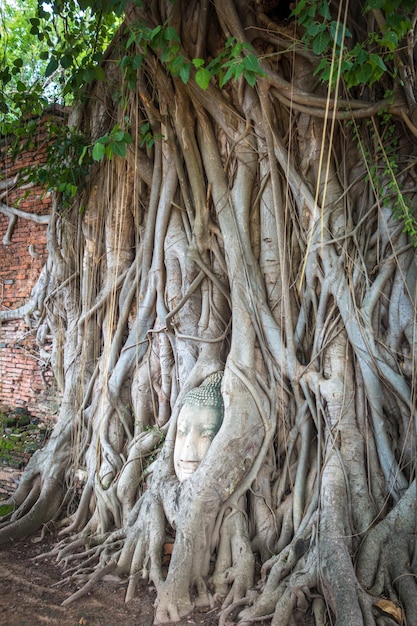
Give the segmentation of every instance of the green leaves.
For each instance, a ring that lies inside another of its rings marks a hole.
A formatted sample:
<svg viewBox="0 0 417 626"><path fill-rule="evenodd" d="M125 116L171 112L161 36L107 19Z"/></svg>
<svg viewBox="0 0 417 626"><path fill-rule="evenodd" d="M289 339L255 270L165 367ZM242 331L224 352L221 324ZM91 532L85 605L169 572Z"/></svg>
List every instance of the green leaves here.
<svg viewBox="0 0 417 626"><path fill-rule="evenodd" d="M106 137L99 140L94 144L92 152L92 156L95 161L101 161L105 155L105 145L104 140L108 138Z"/></svg>
<svg viewBox="0 0 417 626"><path fill-rule="evenodd" d="M209 84L212 77L212 75L210 71L206 68L199 68L195 74L195 78L196 82L201 89L205 90L207 89Z"/></svg>
<svg viewBox="0 0 417 626"><path fill-rule="evenodd" d="M126 44L126 50L135 45L136 51L141 50L140 58L143 59L149 48L158 53L159 58L173 77L179 77L185 85L190 80L192 67L196 70L194 78L197 84L201 89L206 90L212 78L217 78L221 89L230 80L238 80L242 75L252 87L259 76L264 75L255 52L250 44L237 42L234 38L228 39L222 52L208 63L204 59L194 58L191 62L182 54L180 38L175 29L166 22L152 29L142 22L136 22L131 25L130 34ZM133 67L133 59L138 58L127 55L121 59L121 64L125 71L125 76L128 81ZM128 83L132 88L136 88L136 78L135 85Z"/></svg>
<svg viewBox="0 0 417 626"><path fill-rule="evenodd" d="M1 504L0 507L0 517L3 517L8 515L14 511L14 505L10 504Z"/></svg>
<svg viewBox="0 0 417 626"><path fill-rule="evenodd" d="M52 58L49 62L45 70L45 74L44 72L45 77L48 77L52 75L57 69L59 64L58 65L58 61L54 58Z"/></svg>
<svg viewBox="0 0 417 626"><path fill-rule="evenodd" d="M115 156L126 157L127 149L127 145L132 144L132 138L128 132L121 128L119 124L116 124L110 133L99 138L92 147L92 157L94 161L101 161L105 156L110 160Z"/></svg>
<svg viewBox="0 0 417 626"><path fill-rule="evenodd" d="M246 43L239 43L230 38L226 44L226 51L229 50L229 58L220 64L219 75L219 86L222 87L230 80L238 80L242 75L253 88L258 77L265 75L261 68L257 57L252 47Z"/></svg>
<svg viewBox="0 0 417 626"><path fill-rule="evenodd" d="M178 53L180 43L180 39L174 27L170 26L166 23L158 25L152 29L143 22L137 21L130 26L131 33L126 44L126 49L129 49L133 44L142 47L144 54L148 45L151 49L162 51L162 55L166 55L165 61L169 60L169 57L174 49Z"/></svg>
<svg viewBox="0 0 417 626"><path fill-rule="evenodd" d="M402 231L408 235L413 246L417 249L417 221L413 211L412 195L407 198L407 193L403 191L398 176L400 159L398 147L399 139L398 129L390 113L383 112L377 115L379 117L364 121L372 138L372 155L363 142L361 129L355 124L354 129L354 135L356 139L364 160L368 168L367 180L370 180L377 200L381 205L390 208L397 219L404 224Z"/></svg>
<svg viewBox="0 0 417 626"><path fill-rule="evenodd" d="M29 20L29 21L31 25L30 31L29 31L31 35L38 35L40 31L40 19L31 17Z"/></svg>
<svg viewBox="0 0 417 626"><path fill-rule="evenodd" d="M345 38L351 38L351 33L340 21L332 19L328 2L324 0L300 0L294 10L292 15L297 17L299 23L304 29L303 40L306 46L311 47L313 53L319 57L325 55L320 62L315 72L324 81L330 80L334 83L337 77L337 73L332 65L332 57L335 52L338 57L346 50Z"/></svg>
<svg viewBox="0 0 417 626"><path fill-rule="evenodd" d="M23 59L19 57L13 61L13 66L17 69L21 69L23 66Z"/></svg>
<svg viewBox="0 0 417 626"><path fill-rule="evenodd" d="M92 162L86 137L81 133L68 127L64 123L52 120L45 125L48 135L48 140L46 150L46 158L44 163L34 168L30 165L22 171L22 179L26 182L34 182L43 185L46 190L57 190L61 195L61 205L68 205L72 200L82 189L88 176L89 167ZM30 120L24 129L26 133L26 138L32 136L37 127L35 120ZM22 138L17 137L15 144L16 154L22 150Z"/></svg>
<svg viewBox="0 0 417 626"><path fill-rule="evenodd" d="M184 83L187 83L190 77L191 66L180 50L180 38L174 27L171 26L166 22L152 29L142 22L136 22L131 25L131 32L126 44L126 50L135 45L137 52L138 48L142 52L133 56L126 55L121 61L121 65L124 69L127 82L130 89L135 91L136 87L136 72L141 66L144 58L147 52L148 48L158 52L161 62L166 65L168 70L172 76L179 76Z"/></svg>
<svg viewBox="0 0 417 626"><path fill-rule="evenodd" d="M312 47L313 51L316 55L320 55L326 51L330 45L331 39L327 29L324 28L313 37L312 43Z"/></svg>
<svg viewBox="0 0 417 626"><path fill-rule="evenodd" d="M82 86L88 82L104 79L104 71L100 64L105 51L121 21L120 17L124 11L126 0L63 0L52 3L43 3L36 0L13 0L2 8L2 30L6 34L0 38L0 57L7 62L0 72L3 88L0 94L0 108L4 113L0 125L0 132L5 132L26 115L39 114L39 103L47 103L48 99L70 105L75 96L79 96Z"/></svg>
<svg viewBox="0 0 417 626"><path fill-rule="evenodd" d="M154 144L156 139L161 140L164 138L161 134L154 135L150 123L146 122L141 126L140 131L141 131L140 136L140 147L148 146L148 148L152 148Z"/></svg>
<svg viewBox="0 0 417 626"><path fill-rule="evenodd" d="M203 90L207 89L211 79L218 78L219 87L223 88L228 81L233 80L237 80L242 76L253 88L258 77L266 75L259 64L258 58L254 50L250 44L237 42L234 38L230 38L226 43L224 50L216 57L209 62L206 67L204 59L198 58L193 59L193 64L196 69L195 79L197 83Z"/></svg>
<svg viewBox="0 0 417 626"><path fill-rule="evenodd" d="M397 51L411 26L406 11L416 8L416 0L369 0L365 3L364 12L379 11L382 15L378 32L369 32L363 41L355 44L353 48L349 44L352 36L347 27L340 21L333 19L330 9L330 4L325 0L299 0L292 13L304 31L302 38L304 42L320 60L315 72L323 81L331 81L333 85L342 76L348 89L361 85L370 86L382 78L385 73L389 72L389 64L393 57L393 53Z"/></svg>

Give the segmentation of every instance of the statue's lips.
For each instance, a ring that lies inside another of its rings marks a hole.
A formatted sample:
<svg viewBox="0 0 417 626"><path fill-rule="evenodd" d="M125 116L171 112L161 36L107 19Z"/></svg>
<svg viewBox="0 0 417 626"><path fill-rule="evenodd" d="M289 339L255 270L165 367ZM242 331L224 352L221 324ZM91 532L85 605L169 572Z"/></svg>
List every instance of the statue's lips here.
<svg viewBox="0 0 417 626"><path fill-rule="evenodd" d="M181 470L184 473L191 474L195 472L199 465L199 463L185 463L178 462L178 466Z"/></svg>

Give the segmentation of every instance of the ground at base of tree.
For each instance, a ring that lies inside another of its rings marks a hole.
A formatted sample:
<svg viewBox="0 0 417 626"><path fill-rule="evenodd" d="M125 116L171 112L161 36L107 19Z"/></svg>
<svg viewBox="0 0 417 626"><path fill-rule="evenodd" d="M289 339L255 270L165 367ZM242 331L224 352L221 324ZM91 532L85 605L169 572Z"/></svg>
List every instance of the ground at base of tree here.
<svg viewBox="0 0 417 626"><path fill-rule="evenodd" d="M0 547L0 626L149 626L153 624L155 592L144 583L140 585L136 597L126 604L124 600L127 584L109 580L97 584L91 593L70 605L63 607L62 603L74 590L74 585L56 586L62 578L62 570L53 557L47 557L36 560L37 557L50 551L53 546L53 540L50 536L40 541L38 537ZM176 626L216 626L219 622L219 607L207 612L196 611L176 624ZM266 626L270 621L262 621L259 626Z"/></svg>
<svg viewBox="0 0 417 626"><path fill-rule="evenodd" d="M74 592L75 587L69 583L63 585L59 584L63 577L63 570L53 557L37 558L50 552L57 540L52 534L46 535L41 541L39 534L35 537L0 546L0 626L149 626L153 624L154 613L155 591L144 582L140 583L136 596L128 603L124 602L127 584L109 580L96 584L90 593L72 604L62 607L62 602ZM196 611L175 624L177 626L218 626L220 607L208 611ZM0 501L11 494L22 474L22 470L9 467L0 467ZM262 626L269 625L269 621L257 622Z"/></svg>
<svg viewBox="0 0 417 626"><path fill-rule="evenodd" d="M153 624L155 593L143 583L136 597L126 604L124 600L127 584L109 581L97 584L90 594L68 606L61 606L62 602L75 590L73 585L56 586L62 577L62 570L52 557L34 560L39 555L46 553L52 548L53 542L49 538L35 544L31 539L0 547L0 626L39 626L43 625L64 626L149 626ZM218 624L218 609L207 613L196 612L181 621L178 626L190 626L199 625L214 626Z"/></svg>

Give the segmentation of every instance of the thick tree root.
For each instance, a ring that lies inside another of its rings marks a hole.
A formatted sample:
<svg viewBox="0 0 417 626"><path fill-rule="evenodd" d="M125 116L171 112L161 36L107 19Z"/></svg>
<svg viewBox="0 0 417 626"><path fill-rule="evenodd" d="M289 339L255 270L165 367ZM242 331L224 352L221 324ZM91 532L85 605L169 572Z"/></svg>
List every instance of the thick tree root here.
<svg viewBox="0 0 417 626"><path fill-rule="evenodd" d="M114 570L116 564L117 558L113 558L107 565L100 568L95 571L89 579L87 583L79 590L66 599L62 603L62 607L76 601L88 593L90 589L106 575Z"/></svg>
<svg viewBox="0 0 417 626"><path fill-rule="evenodd" d="M407 624L417 625L417 589L416 574L411 567L412 557L415 547L415 520L416 504L415 483L414 481L407 491L390 513L370 531L360 548L357 563L357 572L359 580L367 591L377 600L388 596L394 606L402 603L407 617Z"/></svg>
<svg viewBox="0 0 417 626"><path fill-rule="evenodd" d="M60 417L45 452L34 455L11 502L16 510L0 523L0 544L34 533L60 514L68 516L67 536L53 552L76 591L65 602L77 600L108 574L128 579L127 602L135 595L139 577L154 583L157 593L155 624L176 622L197 606L222 603L221 626L230 620L251 624L267 617L274 626L292 626L311 610L317 626L387 626L394 621L382 600L392 603L408 626L417 624L416 492L408 485L415 477L416 298L417 268L415 251L403 225L414 231L416 141L405 134L410 127L398 81L390 75L355 92L372 95L372 102L339 98L339 77L326 94L315 73L317 59L302 47L298 21L308 8L318 9L320 26L341 25L364 52L369 42L361 21L363 6L382 3L299 3L298 17L279 22L280 7L298 3L225 0L182 2L147 0L127 3L126 23L120 29L101 66L106 79L91 82L87 98L73 113L91 147L105 141L107 158L93 162L83 195L64 209L56 195L48 231L49 260L34 296L43 312L38 342L52 336L52 363L62 402ZM223 423L191 477L178 481L174 460L178 417L185 394L215 370L222 369ZM414 80L416 21L410 19L411 29L400 48L392 50L393 64ZM80 468L86 480L80 502L73 486ZM365 13L381 29L385 7ZM167 534L173 545L169 564L162 562ZM380 90L392 92L393 105L375 98ZM255 584L255 553L262 563L261 582ZM413 111L415 104L411 86L404 96ZM206 90L196 78L212 73ZM112 140L118 135L132 139L129 145ZM112 149L123 144L127 158ZM343 123L349 117L352 134Z"/></svg>
<svg viewBox="0 0 417 626"><path fill-rule="evenodd" d="M26 537L31 535L53 520L60 510L63 498L61 484L57 481L50 479L43 487L41 491L35 486L36 500L22 515L22 517L18 517L21 511L19 507L15 512L11 523L0 528L0 545L8 542ZM5 503L14 504L13 498ZM26 499L21 506L25 509ZM29 494L28 499L32 500Z"/></svg>

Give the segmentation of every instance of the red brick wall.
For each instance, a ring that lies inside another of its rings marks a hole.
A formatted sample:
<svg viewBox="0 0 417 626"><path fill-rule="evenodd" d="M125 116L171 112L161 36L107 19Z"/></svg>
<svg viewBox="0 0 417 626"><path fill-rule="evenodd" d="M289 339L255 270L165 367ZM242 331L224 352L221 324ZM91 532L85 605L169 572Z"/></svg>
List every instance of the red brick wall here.
<svg viewBox="0 0 417 626"><path fill-rule="evenodd" d="M0 322L0 404L3 408L10 409L24 407L35 416L42 418L51 417L56 411L57 403L52 374L48 363L41 360L35 340L36 329L31 329L23 318L18 320ZM47 258L46 233L47 226L21 217L17 218L10 244L6 245L2 242L9 224L9 217L0 212L0 303L2 311L17 309L27 302ZM0 182L12 179L20 170L28 165L35 166L44 161L48 138L45 126L47 116L37 122L36 129L31 138L33 145L25 148L15 158L11 159L6 139L0 149ZM0 192L1 204L39 215L48 215L51 210L51 197L39 185L26 190L18 187ZM33 247L30 254L29 248Z"/></svg>

